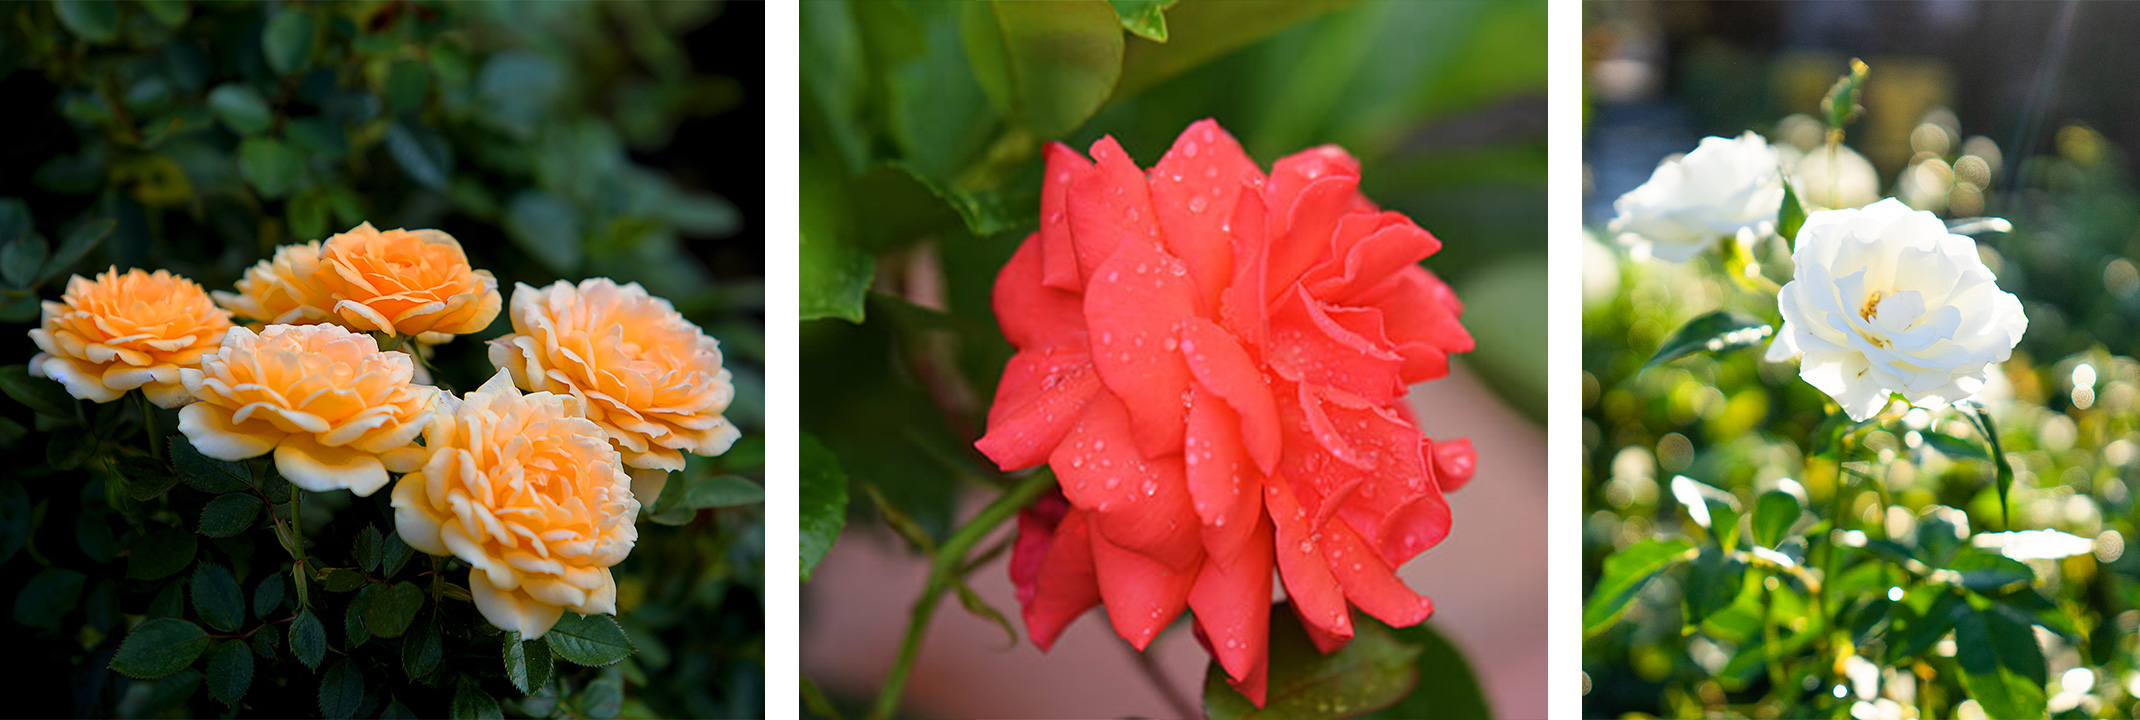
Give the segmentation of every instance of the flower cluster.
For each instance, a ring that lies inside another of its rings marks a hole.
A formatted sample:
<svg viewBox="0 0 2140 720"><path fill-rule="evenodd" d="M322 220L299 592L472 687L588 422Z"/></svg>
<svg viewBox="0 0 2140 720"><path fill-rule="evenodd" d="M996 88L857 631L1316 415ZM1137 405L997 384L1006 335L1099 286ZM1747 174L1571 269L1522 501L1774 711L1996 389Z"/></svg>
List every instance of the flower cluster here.
<svg viewBox="0 0 2140 720"><path fill-rule="evenodd" d="M1359 165L1335 146L1310 149L1278 161L1267 176L1214 121L1192 125L1150 171L1139 169L1111 137L1094 144L1089 160L1059 143L1048 148L1039 231L1028 238L997 277L993 304L1004 335L1018 351L1005 369L978 448L1004 470L1050 465L1061 490L1023 512L1011 569L1031 638L1044 649L1083 612L1102 603L1117 634L1141 649L1182 612L1193 609L1197 634L1223 667L1231 683L1260 706L1266 691L1268 622L1274 568L1310 636L1328 653L1352 638L1351 606L1398 627L1423 621L1433 605L1398 579L1394 569L1447 536L1451 516L1443 494L1470 478L1474 461L1468 443L1425 439L1403 402L1408 386L1446 375L1449 355L1472 349L1454 293L1417 263L1438 250L1441 242L1399 213L1380 210L1358 192Z"/></svg>
<svg viewBox="0 0 2140 720"><path fill-rule="evenodd" d="M568 609L585 614L616 612L616 588L609 569L628 555L637 538L636 516L658 496L667 472L684 469L683 451L712 456L726 451L739 433L722 415L735 393L717 344L660 298L601 278L539 290L520 285L513 300L513 332L491 347L498 374L465 397L429 385L416 356L410 352L487 328L502 309L496 279L472 267L457 241L439 230L379 230L366 223L325 240L286 246L250 269L231 292L210 293L168 271L109 271L93 279L72 278L61 301L44 303L43 324L29 333L41 349L30 372L59 381L77 398L108 403L137 388L155 405L179 409L179 431L202 455L232 462L272 454L277 472L298 488L368 496L392 483L397 532L411 547L469 563L471 593L487 619L528 639L542 636Z"/></svg>

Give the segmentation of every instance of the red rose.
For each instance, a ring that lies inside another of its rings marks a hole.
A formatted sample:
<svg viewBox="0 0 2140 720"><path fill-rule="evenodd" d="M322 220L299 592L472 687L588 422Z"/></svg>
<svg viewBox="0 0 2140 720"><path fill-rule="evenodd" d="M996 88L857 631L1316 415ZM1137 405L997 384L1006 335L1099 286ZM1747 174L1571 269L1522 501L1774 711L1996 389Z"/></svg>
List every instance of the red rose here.
<svg viewBox="0 0 2140 720"><path fill-rule="evenodd" d="M1475 461L1467 441L1437 445L1424 437L1401 402L1409 385L1446 375L1448 354L1473 349L1454 293L1417 263L1437 250L1440 242L1399 213L1382 211L1358 193L1358 163L1338 147L1317 147L1280 160L1268 178L1214 120L1189 127L1153 170L1141 171L1110 136L1092 146L1090 162L1060 143L1048 147L1040 230L1026 240L997 278L993 304L1003 332L1018 352L1006 368L978 448L1006 471L1048 463L1062 490L1023 513L1012 568L1029 634L1044 650L1075 617L1102 602L1117 633L1140 649L1185 609L1194 609L1197 634L1245 696L1263 703L1273 565L1305 626L1326 653L1352 637L1348 603L1396 627L1422 622L1433 606L1398 580L1393 569L1446 537L1451 519L1443 494L1469 478Z"/></svg>

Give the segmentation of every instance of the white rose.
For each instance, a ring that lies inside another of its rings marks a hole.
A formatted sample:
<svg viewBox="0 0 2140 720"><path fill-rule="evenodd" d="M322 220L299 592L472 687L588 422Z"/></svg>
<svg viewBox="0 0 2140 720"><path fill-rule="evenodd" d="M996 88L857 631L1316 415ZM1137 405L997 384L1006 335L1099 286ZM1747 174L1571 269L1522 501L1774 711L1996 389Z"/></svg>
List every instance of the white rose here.
<svg viewBox="0 0 2140 720"><path fill-rule="evenodd" d="M1784 151L1785 166L1789 167L1790 178L1800 200L1809 207L1836 208L1861 207L1881 199L1880 180L1877 171L1867 159L1846 144L1838 147L1832 164L1826 146L1818 146L1801 154L1794 149Z"/></svg>
<svg viewBox="0 0 2140 720"><path fill-rule="evenodd" d="M1981 262L1972 238L1951 234L1933 213L1912 210L1897 199L1885 199L1862 208L1812 212L1796 237L1794 278L1779 291L1778 304L1784 323L1766 355L1771 362L1802 354L1801 377L1833 398L1852 419L1863 421L1879 413L1893 393L1900 393L1914 406L1935 408L1966 400L1984 387L1989 366L2006 360L2026 329L2027 321L2017 297L1998 288L1993 273Z"/></svg>
<svg viewBox="0 0 2140 720"><path fill-rule="evenodd" d="M1679 159L1662 162L1647 182L1615 200L1616 216L1608 228L1622 245L1646 247L1652 257L1680 263L1705 250L1720 237L1738 236L1742 231L1761 236L1773 231L1784 192L1778 152L1757 134L1749 131L1734 139L1711 137L1702 139L1697 148Z"/></svg>

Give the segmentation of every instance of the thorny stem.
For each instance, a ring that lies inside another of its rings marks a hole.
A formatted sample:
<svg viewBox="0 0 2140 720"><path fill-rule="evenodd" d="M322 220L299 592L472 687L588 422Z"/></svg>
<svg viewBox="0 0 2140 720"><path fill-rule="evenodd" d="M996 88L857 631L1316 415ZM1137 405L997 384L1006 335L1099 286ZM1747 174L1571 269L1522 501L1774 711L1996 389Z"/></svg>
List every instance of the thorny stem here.
<svg viewBox="0 0 2140 720"><path fill-rule="evenodd" d="M931 561L931 572L922 594L913 607L899 653L883 684L869 715L870 720L889 720L897 711L905 684L937 605L964 564L968 553L995 530L1055 483L1052 473L1040 472L1027 477L1000 496L952 534L937 551Z"/></svg>

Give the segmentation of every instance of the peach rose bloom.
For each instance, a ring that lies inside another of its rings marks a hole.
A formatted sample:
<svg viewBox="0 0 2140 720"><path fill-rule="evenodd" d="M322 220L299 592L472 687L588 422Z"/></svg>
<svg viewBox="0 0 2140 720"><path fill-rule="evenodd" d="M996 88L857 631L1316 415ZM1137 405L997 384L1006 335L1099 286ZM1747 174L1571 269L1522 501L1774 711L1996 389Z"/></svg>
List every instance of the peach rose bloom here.
<svg viewBox="0 0 2140 720"><path fill-rule="evenodd" d="M214 349L231 327L230 313L216 306L199 284L160 269L152 273L135 268L121 275L114 266L93 280L72 276L60 302L42 302L42 324L28 333L41 350L28 364L31 375L59 380L74 397L100 403L114 400L139 387L153 403L168 409L193 400L181 383L181 370L197 365L203 356Z"/></svg>
<svg viewBox="0 0 2140 720"><path fill-rule="evenodd" d="M366 222L349 231L329 237L322 245L314 278L334 301L331 310L341 323L360 331L419 336L424 342L442 342L451 335L474 333L487 327L500 311L501 301L495 278L487 271L471 268L459 244L448 234L435 230L377 230Z"/></svg>
<svg viewBox="0 0 2140 720"><path fill-rule="evenodd" d="M340 320L333 312L334 301L315 278L319 264L321 244L318 240L306 243L281 246L272 257L255 264L236 284L236 292L215 291L210 293L216 302L237 316L255 321L252 326L256 331L270 324L313 324Z"/></svg>
<svg viewBox="0 0 2140 720"><path fill-rule="evenodd" d="M581 415L580 401L574 396L540 392L523 395L504 371L457 401L446 395L439 414L424 434L429 460L420 470L401 477L392 494L397 532L412 547L432 555L452 555L472 565L469 583L476 606L493 625L531 639L543 636L567 609L584 615L616 613L616 587L610 568L627 557L638 537L634 519L640 509L618 455L599 427Z"/></svg>
<svg viewBox="0 0 2140 720"><path fill-rule="evenodd" d="M410 472L427 456L413 441L434 416L438 390L412 383L413 361L404 353L379 350L375 338L331 324L312 325L274 325L257 334L244 327L233 328L216 353L205 356L198 367L182 371L184 387L202 400L181 410L179 429L204 456L235 462L273 452L277 469L293 485L315 492L343 489L367 497L388 483L388 471Z"/></svg>
<svg viewBox="0 0 2140 720"><path fill-rule="evenodd" d="M562 281L541 289L518 283L509 310L514 332L492 341L489 353L494 366L509 372L516 385L527 390L568 394L579 399L587 416L615 443L632 475L634 493L650 502L658 498L668 472L685 468L684 450L708 457L726 452L741 432L722 415L735 396L731 372L725 369L718 342L680 315L667 300L648 295L636 282L619 286L608 278L592 278L575 285Z"/></svg>

